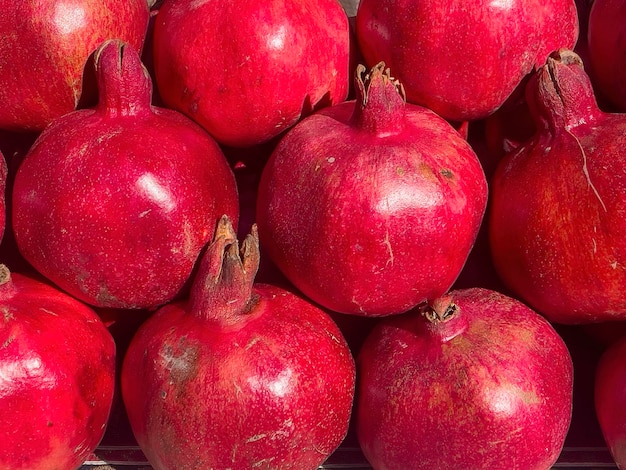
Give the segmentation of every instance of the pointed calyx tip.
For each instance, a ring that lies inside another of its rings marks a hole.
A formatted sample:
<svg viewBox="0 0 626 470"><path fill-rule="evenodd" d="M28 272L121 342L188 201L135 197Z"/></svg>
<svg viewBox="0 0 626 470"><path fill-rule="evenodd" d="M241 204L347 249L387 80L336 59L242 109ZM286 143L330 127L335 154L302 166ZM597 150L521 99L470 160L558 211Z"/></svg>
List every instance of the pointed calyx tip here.
<svg viewBox="0 0 626 470"><path fill-rule="evenodd" d="M223 238L226 240L236 240L237 237L230 219L227 215L222 215L217 224L214 235L213 240L213 244L217 239Z"/></svg>
<svg viewBox="0 0 626 470"><path fill-rule="evenodd" d="M255 225L251 228L251 233L244 239L240 250L236 232L228 216L222 216L218 222L213 240L202 259L190 294L191 308L194 313L207 319L211 319L224 324L236 322L238 315L249 312L254 302L253 287L260 260L258 233Z"/></svg>
<svg viewBox="0 0 626 470"><path fill-rule="evenodd" d="M422 311L427 320L433 323L445 322L453 318L458 310L458 306L453 301L452 296L447 295L434 300L426 305L425 305Z"/></svg>
<svg viewBox="0 0 626 470"><path fill-rule="evenodd" d="M584 68L583 62L581 58L578 54L573 51L569 49L562 48L553 52L552 52L548 58L548 64L554 64L554 62L559 62L565 65L577 65Z"/></svg>
<svg viewBox="0 0 626 470"><path fill-rule="evenodd" d="M151 76L141 60L140 53L131 45L119 39L108 39L99 45L94 54L94 64L96 73L99 98L96 108L105 112L112 117L136 115L151 112L152 86Z"/></svg>
<svg viewBox="0 0 626 470"><path fill-rule="evenodd" d="M244 240L240 248L236 233L230 219L227 215L223 215L218 222L212 242L208 249L207 254L214 259L212 276L215 283L220 282L225 275L230 275L224 272L228 270L232 275L232 271L236 271L238 276L248 278L253 282L259 266L260 256L258 233L256 223L251 227L251 231Z"/></svg>
<svg viewBox="0 0 626 470"><path fill-rule="evenodd" d="M389 83L393 86L404 101L406 102L406 94L403 86L401 82L391 76L390 69L385 67L385 63L381 61L369 70L362 64L359 64L356 69L355 79L357 88L360 92L362 104L363 106L367 104L369 93L369 89L372 83L377 81L380 79L385 84Z"/></svg>
<svg viewBox="0 0 626 470"><path fill-rule="evenodd" d="M11 279L11 274L9 268L4 264L0 264L0 285L2 285L10 281Z"/></svg>

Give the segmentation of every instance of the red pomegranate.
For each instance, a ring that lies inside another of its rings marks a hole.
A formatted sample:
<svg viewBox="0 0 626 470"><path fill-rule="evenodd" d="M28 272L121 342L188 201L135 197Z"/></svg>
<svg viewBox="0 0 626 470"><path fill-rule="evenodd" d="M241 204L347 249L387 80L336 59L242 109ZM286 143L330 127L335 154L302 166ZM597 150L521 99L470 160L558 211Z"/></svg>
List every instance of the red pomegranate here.
<svg viewBox="0 0 626 470"><path fill-rule="evenodd" d="M112 337L93 310L64 293L33 278L10 272L5 265L0 265L0 395L0 428L2 432L0 443L0 468L14 470L76 470L94 450L104 435L112 403L115 379L115 345Z"/></svg>
<svg viewBox="0 0 626 470"><path fill-rule="evenodd" d="M623 150L626 143L626 115L602 113L597 105L591 84L578 56L571 51L563 50L550 57L545 65L539 69L527 87L527 99L537 130L534 136L502 159L493 179L489 220L490 242L495 267L505 283L514 293L552 321L562 323L585 323L626 318L626 245L623 234L626 229L626 220L619 215L626 212L626 155Z"/></svg>
<svg viewBox="0 0 626 470"><path fill-rule="evenodd" d="M408 101L428 107L447 119L458 121L483 119L500 107L528 73L543 63L550 52L561 47L573 48L578 35L577 11L574 0L484 0L469 2L462 0L361 0L356 18L356 32L360 48L369 66L381 61L388 64L405 87Z"/></svg>
<svg viewBox="0 0 626 470"><path fill-rule="evenodd" d="M256 468L314 470L339 446L347 433L355 385L355 365L349 349L336 324L320 309L289 292L268 284L254 284L254 278L259 262L258 239L254 230L239 249L235 232L226 216L220 222L213 241L203 258L188 301L168 304L160 309L139 328L125 356L121 377L123 398L131 425L138 442L155 470L184 469L219 469L246 470Z"/></svg>
<svg viewBox="0 0 626 470"><path fill-rule="evenodd" d="M604 352L597 365L594 388L594 398L596 415L605 441L618 468L626 468L626 448L624 444L626 440L626 416L624 404L626 403L626 370L623 365L626 358L626 337L622 330L622 337L612 343Z"/></svg>
<svg viewBox="0 0 626 470"><path fill-rule="evenodd" d="M612 109L622 112L626 112L626 2L619 0L594 0L590 10L587 37L587 52L592 74L593 82L599 91L611 104Z"/></svg>
<svg viewBox="0 0 626 470"><path fill-rule="evenodd" d="M367 338L357 359L359 381L357 386L356 421L357 436L364 454L375 470L480 470L547 470L558 460L571 421L573 388L573 364L566 345L547 320L518 301L494 291L479 288L453 291L419 309L400 315L381 319Z"/></svg>
<svg viewBox="0 0 626 470"><path fill-rule="evenodd" d="M219 146L205 131L180 113L150 105L151 82L137 52L132 46L113 40L103 44L96 55L100 101L96 108L76 111L56 120L41 134L24 159L16 176L13 194L13 226L19 251L37 270L69 293L94 306L118 308L146 308L161 305L178 295L189 277L201 250L210 240L220 215L227 214L236 221L238 214L238 198L234 176Z"/></svg>
<svg viewBox="0 0 626 470"><path fill-rule="evenodd" d="M89 57L104 40L116 38L129 42L137 49L141 49L145 37L149 15L148 2L144 0L0 0L0 38L0 104L0 128L16 130L41 130L54 119L77 108L85 90L83 77L91 71L85 67Z"/></svg>
<svg viewBox="0 0 626 470"><path fill-rule="evenodd" d="M449 289L460 272L478 233L486 203L487 189L484 173L472 148L447 122L426 108L405 103L402 86L382 63L368 71L361 65L356 74L356 100L325 108L300 122L281 139L264 168L259 187L256 216L261 243L266 254L294 285L314 301L333 311L368 316L381 316L403 312L426 300L436 298Z"/></svg>
<svg viewBox="0 0 626 470"><path fill-rule="evenodd" d="M296 0L286 3L281 0L252 1L244 0L229 1L211 0L192 2L185 0L170 0L162 5L156 19L154 34L155 71L158 89L165 103L170 107L186 113L211 133L220 143L237 147L244 147L267 141L280 134L313 109L346 100L349 84L350 35L347 16L338 0Z"/></svg>

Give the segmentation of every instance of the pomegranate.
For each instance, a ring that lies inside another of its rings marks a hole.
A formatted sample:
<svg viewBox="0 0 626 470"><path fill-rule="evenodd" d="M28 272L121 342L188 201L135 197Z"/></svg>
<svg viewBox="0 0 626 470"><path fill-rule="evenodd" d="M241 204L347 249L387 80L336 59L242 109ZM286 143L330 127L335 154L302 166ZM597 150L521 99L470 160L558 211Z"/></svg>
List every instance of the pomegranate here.
<svg viewBox="0 0 626 470"><path fill-rule="evenodd" d="M590 10L587 37L587 53L591 67L593 82L599 91L609 102L614 110L626 113L626 2L619 0L594 0Z"/></svg>
<svg viewBox="0 0 626 470"><path fill-rule="evenodd" d="M560 323L585 323L626 318L626 245L623 234L626 229L626 220L618 214L626 213L626 174L622 171L626 158L623 148L626 143L626 116L622 114L606 114L598 108L590 81L578 56L570 51L562 50L553 54L530 81L527 90L527 99L537 130L532 138L504 157L497 169L493 181L489 221L490 243L495 267L505 283L514 293L552 321Z"/></svg>
<svg viewBox="0 0 626 470"><path fill-rule="evenodd" d="M137 49L141 48L145 37L149 15L148 2L143 0L0 0L0 35L3 39L0 43L0 78L0 128L16 130L41 130L54 119L75 109L81 101L93 99L95 89L91 90L88 83L84 86L83 75L89 76L90 69L85 67L89 57L102 42L110 38L118 38L128 42Z"/></svg>
<svg viewBox="0 0 626 470"><path fill-rule="evenodd" d="M447 119L458 121L479 119L488 116L501 106L522 80L537 65L543 64L550 51L563 47L573 48L578 35L578 24L575 0L528 0L490 1L437 0L425 1L403 0L361 0L356 17L356 32L359 46L369 66L381 60L388 64L405 87L408 101L428 107Z"/></svg>
<svg viewBox="0 0 626 470"><path fill-rule="evenodd" d="M0 468L15 470L76 470L95 449L104 434L112 404L115 379L115 345L112 337L93 310L50 285L20 274L11 274L5 265L0 265L0 301L2 313L0 317L0 428L2 432L0 443Z"/></svg>
<svg viewBox="0 0 626 470"><path fill-rule="evenodd" d="M231 146L243 147L265 142L280 134L313 109L346 100L349 84L350 34L347 16L338 0L298 0L287 3L281 0L267 0L263 2L207 0L195 3L184 0L170 0L163 3L156 18L154 37L155 70L158 89L165 103L193 118L221 143Z"/></svg>
<svg viewBox="0 0 626 470"><path fill-rule="evenodd" d="M472 148L447 122L426 108L405 103L402 86L381 63L367 72L363 66L358 67L355 80L356 100L325 108L301 121L282 138L265 166L259 186L256 215L261 243L268 256L293 284L312 300L333 311L366 316L381 316L403 312L426 300L436 298L449 289L460 272L477 235L485 208L487 188L484 173Z"/></svg>
<svg viewBox="0 0 626 470"><path fill-rule="evenodd" d="M487 289L474 288L452 291L423 307L401 315L381 319L367 338L357 359L358 385L355 411L357 436L364 454L374 469L431 469L546 470L558 459L571 421L573 389L573 363L565 343L546 319L515 299Z"/></svg>
<svg viewBox="0 0 626 470"><path fill-rule="evenodd" d="M604 352L597 365L594 389L595 410L603 436L613 458L620 469L626 468L626 414L624 410L624 403L626 403L626 371L623 364L626 359L626 337L622 332L622 337L613 342Z"/></svg>
<svg viewBox="0 0 626 470"><path fill-rule="evenodd" d="M78 110L54 121L37 139L22 162L16 176L13 193L13 224L17 246L24 257L43 275L74 296L94 306L129 309L154 307L170 301L180 293L190 275L201 250L210 241L215 224L223 213L236 220L238 213L238 198L234 175L217 143L201 128L180 113L150 105L150 79L134 47L116 40L106 41L98 50L96 57L100 101L94 109Z"/></svg>
<svg viewBox="0 0 626 470"><path fill-rule="evenodd" d="M259 260L258 238L254 229L246 238L240 253L235 232L226 216L218 224L214 240L203 257L188 300L169 304L161 308L139 328L125 356L121 376L122 394L132 429L149 462L156 470L212 468L242 470L256 468L315 470L340 444L347 433L355 385L355 366L350 350L335 323L321 310L296 295L272 285L253 283Z"/></svg>

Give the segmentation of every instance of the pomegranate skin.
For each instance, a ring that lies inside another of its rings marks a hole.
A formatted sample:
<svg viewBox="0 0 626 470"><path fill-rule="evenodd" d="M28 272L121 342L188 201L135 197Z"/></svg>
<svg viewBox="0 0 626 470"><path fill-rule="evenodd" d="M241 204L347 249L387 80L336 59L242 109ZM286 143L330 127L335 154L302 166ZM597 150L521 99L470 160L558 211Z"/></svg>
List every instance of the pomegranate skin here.
<svg viewBox="0 0 626 470"><path fill-rule="evenodd" d="M85 305L53 287L29 277L15 273L9 274L5 266L0 266L0 303L3 314L0 319L0 427L2 434L0 441L0 468L4 470L73 470L78 468L95 449L104 434L113 399L115 376L115 345L112 337L94 311Z"/></svg>
<svg viewBox="0 0 626 470"><path fill-rule="evenodd" d="M623 409L626 402L626 374L624 368L624 361L626 357L626 336L622 335L620 339L611 344L604 352L597 365L594 387L594 404L599 425L608 448L615 462L620 469L626 468L626 414Z"/></svg>
<svg viewBox="0 0 626 470"><path fill-rule="evenodd" d="M380 320L366 340L357 359L358 386L355 412L357 436L364 454L375 470L435 469L546 470L558 460L571 421L573 376L573 364L566 345L547 320L518 301L494 291L474 288L454 291L435 301L423 313L418 310Z"/></svg>
<svg viewBox="0 0 626 470"><path fill-rule="evenodd" d="M125 308L149 308L163 304L179 295L190 275L201 250L210 240L219 216L227 214L236 221L239 213L237 190L233 173L218 145L205 131L180 113L150 105L150 81L135 49L118 41L109 41L98 50L99 84L102 98L96 108L76 111L56 120L39 136L18 169L13 190L12 215L16 243L24 258L38 271L63 289L85 302L98 307Z"/></svg>
<svg viewBox="0 0 626 470"><path fill-rule="evenodd" d="M356 33L361 51L369 66L383 60L405 86L408 101L428 107L447 119L455 121L476 120L488 116L501 106L526 74L530 73L535 65L543 64L550 51L563 47L573 48L578 35L578 19L574 0L517 0L496 2L484 0L469 3L462 0L360 0L356 18Z"/></svg>
<svg viewBox="0 0 626 470"><path fill-rule="evenodd" d="M332 311L365 316L382 316L404 312L422 302L439 297L449 289L459 274L475 241L486 205L487 185L482 168L470 145L444 120L425 108L404 103L401 88L381 62L366 75L364 68L358 68L356 81L357 99L323 109L294 126L280 141L263 170L259 186L256 215L261 243L267 256L303 294Z"/></svg>
<svg viewBox="0 0 626 470"><path fill-rule="evenodd" d="M626 174L622 171L625 161L626 115L602 113L597 105L589 79L578 56L570 51L562 50L549 59L528 84L527 99L537 130L533 137L522 144L500 162L493 179L489 220L489 237L495 267L505 284L520 298L553 322L574 324L626 319L626 270L626 246L623 235L626 223L622 216L626 211Z"/></svg>
<svg viewBox="0 0 626 470"><path fill-rule="evenodd" d="M355 387L355 364L349 349L339 329L329 316L310 303L283 289L267 284L251 284L259 262L253 267L247 266L251 248L258 257L258 249L244 243L243 271L232 232L226 241L226 253L222 259L218 238L208 250L217 261L216 266L225 261L221 275L214 269L207 274L202 263L192 289L190 303L172 303L163 307L144 323L133 338L124 360L121 379L123 397L130 423L137 441L155 470L194 470L200 468L247 470L252 468L314 470L339 446L347 433ZM240 265L235 274L227 264L234 261Z"/></svg>
<svg viewBox="0 0 626 470"><path fill-rule="evenodd" d="M84 90L83 76L88 59L102 41L112 38L118 38L128 42L140 51L145 38L149 16L147 0L0 0L0 35L3 39L0 43L0 98L0 129L40 131L52 120L76 109Z"/></svg>
<svg viewBox="0 0 626 470"><path fill-rule="evenodd" d="M589 13L589 17L587 37L587 53L591 67L593 82L601 94L608 99L615 110L626 113L626 3L619 0L594 0Z"/></svg>
<svg viewBox="0 0 626 470"><path fill-rule="evenodd" d="M161 95L167 106L185 113L201 125L220 143L236 147L245 147L268 141L296 123L302 116L321 106L338 103L346 99L350 81L350 34L347 16L337 0L296 1L268 0L262 2L209 0L201 2L189 2L185 0L171 0L164 3L157 16L154 33L154 50L156 81Z"/></svg>

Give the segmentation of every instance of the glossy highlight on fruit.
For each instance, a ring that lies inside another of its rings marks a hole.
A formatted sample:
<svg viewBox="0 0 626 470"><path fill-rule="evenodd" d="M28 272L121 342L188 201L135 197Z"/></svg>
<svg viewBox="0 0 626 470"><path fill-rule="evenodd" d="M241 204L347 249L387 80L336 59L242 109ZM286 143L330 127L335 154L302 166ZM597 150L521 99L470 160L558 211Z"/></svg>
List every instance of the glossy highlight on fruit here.
<svg viewBox="0 0 626 470"><path fill-rule="evenodd" d="M236 222L239 212L237 190L233 172L217 143L199 126L180 113L150 105L151 82L136 50L127 44L114 40L103 43L96 56L100 101L96 107L70 113L52 123L33 144L18 170L13 191L13 224L17 246L24 257L42 274L69 293L94 306L116 308L150 308L166 303L180 294L194 267L201 250L210 241L216 222L222 214L227 214Z"/></svg>
<svg viewBox="0 0 626 470"><path fill-rule="evenodd" d="M157 470L212 468L244 470L256 468L314 470L339 446L347 434L354 394L355 368L353 357L338 327L326 313L304 299L279 287L253 283L259 261L258 237L254 227L240 248L230 221L224 216L218 224L214 239L203 257L188 300L169 304L161 308L143 324L133 338L124 360L121 379L123 399L135 437L153 467Z"/></svg>
<svg viewBox="0 0 626 470"><path fill-rule="evenodd" d="M85 74L89 75L88 60L99 45L105 40L117 38L133 45L137 50L141 50L145 38L149 16L148 1L142 0L0 0L0 38L0 104L0 129L40 131L53 120L76 109L81 101L93 101L94 92L84 80Z"/></svg>
<svg viewBox="0 0 626 470"><path fill-rule="evenodd" d="M357 99L323 109L300 122L281 139L263 170L258 191L256 218L262 247L273 262L298 289L314 301L333 311L364 316L382 316L404 312L425 301L439 297L449 289L459 274L475 241L486 206L487 190L485 175L473 149L451 125L428 109L405 102L402 86L381 63L369 71L362 66L358 68L355 79Z"/></svg>
<svg viewBox="0 0 626 470"><path fill-rule="evenodd" d="M574 0L477 0L470 2L461 0L360 0L356 18L356 32L359 46L369 66L383 60L405 86L408 101L428 107L446 119L457 121L482 119L496 111L518 86L525 76L544 63L550 52L560 48L574 48L578 35L578 17Z"/></svg>
<svg viewBox="0 0 626 470"><path fill-rule="evenodd" d="M422 308L403 314L382 319L367 337L357 359L358 384L355 408L357 436L364 454L374 470L545 470L552 467L559 457L571 422L573 391L573 363L565 343L546 319L515 299L491 290L472 288L452 291Z"/></svg>
<svg viewBox="0 0 626 470"><path fill-rule="evenodd" d="M623 235L626 225L625 219L619 215L626 211L626 174L623 170L626 159L625 147L626 115L605 113L598 108L593 89L579 56L567 49L554 53L536 73L527 86L527 100L537 130L533 136L502 159L493 180L489 221L490 243L495 267L504 282L515 294L552 321L562 323L586 323L626 319L626 246Z"/></svg>
<svg viewBox="0 0 626 470"><path fill-rule="evenodd" d="M76 470L96 448L105 432L113 399L115 376L115 342L93 309L53 287L34 278L10 272L5 265L0 265L0 426L2 438L0 442L0 468L15 470Z"/></svg>
<svg viewBox="0 0 626 470"><path fill-rule="evenodd" d="M154 53L156 80L160 93L167 106L185 113L201 125L220 143L235 147L246 147L268 141L292 126L303 116L320 107L338 103L346 99L350 82L350 35L347 15L337 0L268 0L262 1L234 0L207 0L191 2L184 0L171 0L164 3L156 18L154 34Z"/></svg>

